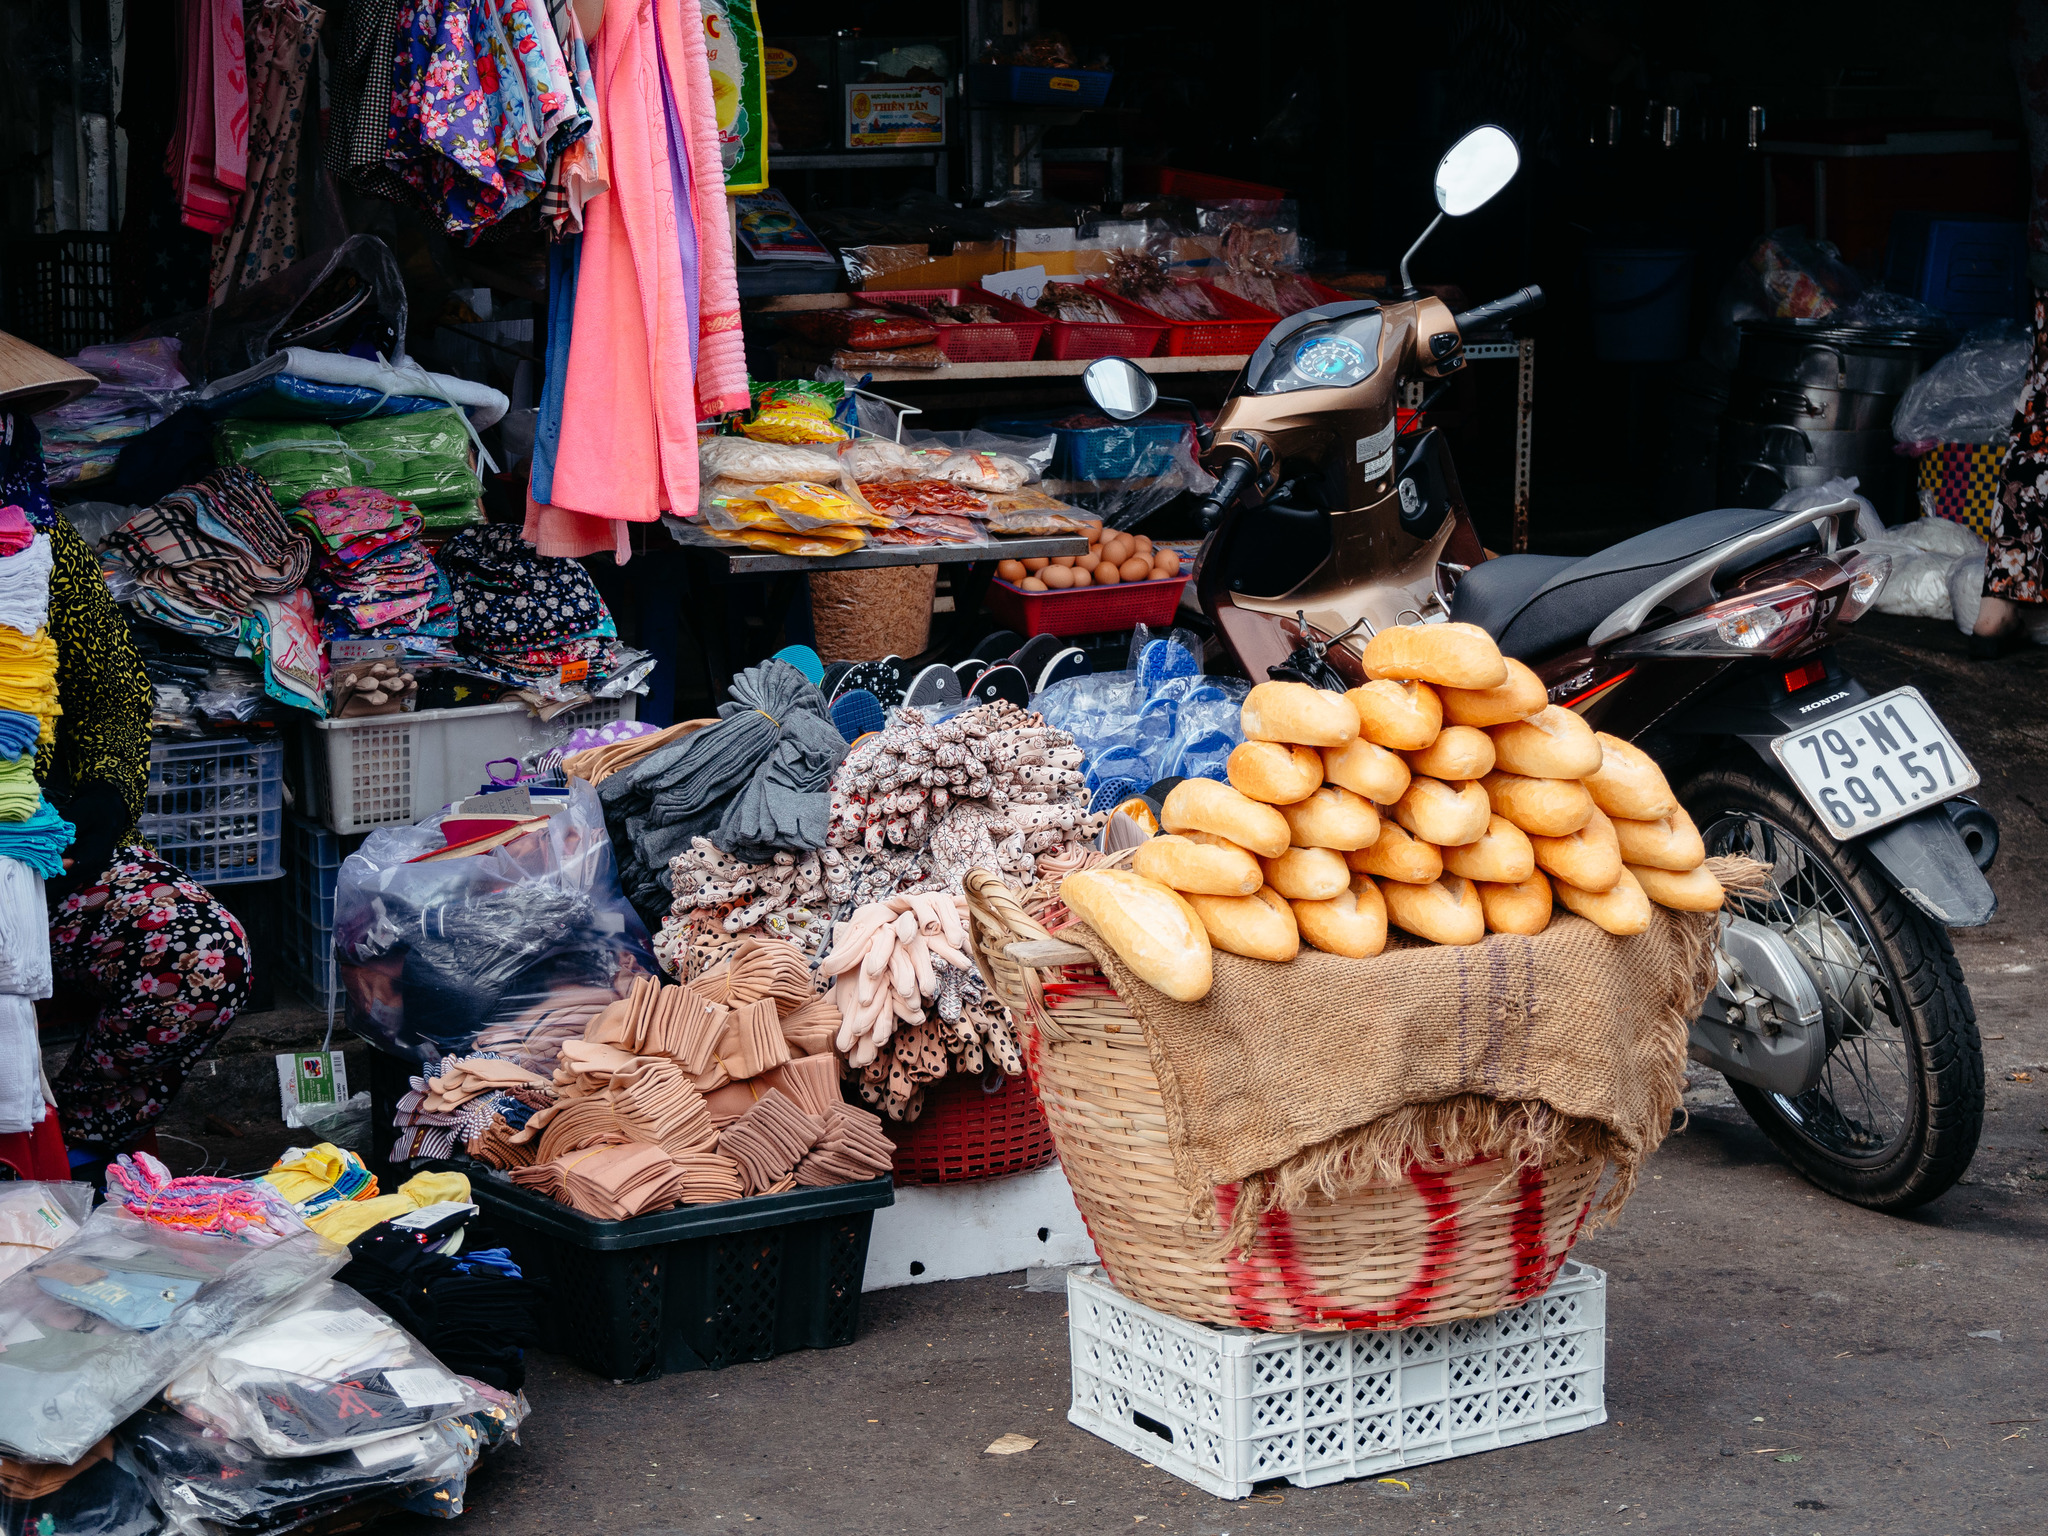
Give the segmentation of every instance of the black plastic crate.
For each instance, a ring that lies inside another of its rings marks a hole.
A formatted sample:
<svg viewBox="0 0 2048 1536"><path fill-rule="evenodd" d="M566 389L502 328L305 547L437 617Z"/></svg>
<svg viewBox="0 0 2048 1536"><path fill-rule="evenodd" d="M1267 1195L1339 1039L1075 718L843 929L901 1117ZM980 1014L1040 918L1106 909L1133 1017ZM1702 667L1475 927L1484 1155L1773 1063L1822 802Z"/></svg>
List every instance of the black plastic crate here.
<svg viewBox="0 0 2048 1536"><path fill-rule="evenodd" d="M890 1178L690 1207L619 1222L597 1220L512 1184L500 1174L472 1175L473 1197L502 1232L524 1272L551 1288L544 1329L545 1346L604 1376L624 1382L767 1359L796 1349L845 1346L855 1339L873 1211L894 1202Z"/></svg>

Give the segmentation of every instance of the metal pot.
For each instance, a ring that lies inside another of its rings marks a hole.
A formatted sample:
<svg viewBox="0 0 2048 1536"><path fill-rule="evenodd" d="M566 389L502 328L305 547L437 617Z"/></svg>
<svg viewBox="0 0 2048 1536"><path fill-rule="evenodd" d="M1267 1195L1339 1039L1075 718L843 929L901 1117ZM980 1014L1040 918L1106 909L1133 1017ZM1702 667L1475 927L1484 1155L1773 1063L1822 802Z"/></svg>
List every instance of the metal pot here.
<svg viewBox="0 0 2048 1536"><path fill-rule="evenodd" d="M1821 322L1771 320L1742 322L1737 376L1762 382L1897 396L1954 343L1948 332L1913 329L1877 329L1831 325Z"/></svg>
<svg viewBox="0 0 2048 1536"><path fill-rule="evenodd" d="M1720 440L1718 484L1723 506L1769 507L1788 491L1819 486L1831 480L1852 477L1887 524L1907 521L1917 515L1914 462L1897 455L1889 432L1806 432L1781 424L1723 420Z"/></svg>
<svg viewBox="0 0 2048 1536"><path fill-rule="evenodd" d="M1730 414L1749 422L1787 424L1807 431L1856 432L1888 430L1900 397L1892 394L1866 393L1737 377L1730 384Z"/></svg>
<svg viewBox="0 0 2048 1536"><path fill-rule="evenodd" d="M1723 456L1749 461L1798 466L1821 466L1849 472L1890 465L1898 455L1888 425L1873 431L1831 431L1806 429L1779 422L1757 422L1730 417L1723 420L1721 436Z"/></svg>

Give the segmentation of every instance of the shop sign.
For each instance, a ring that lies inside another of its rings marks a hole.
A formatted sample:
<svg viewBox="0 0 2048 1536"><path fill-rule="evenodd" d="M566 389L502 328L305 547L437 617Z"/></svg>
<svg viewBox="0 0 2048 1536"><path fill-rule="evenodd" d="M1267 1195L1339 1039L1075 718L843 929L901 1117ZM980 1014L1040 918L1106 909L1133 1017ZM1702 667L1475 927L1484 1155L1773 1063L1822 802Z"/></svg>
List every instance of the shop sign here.
<svg viewBox="0 0 2048 1536"><path fill-rule="evenodd" d="M898 85L847 85L846 90L846 146L850 148L937 146L945 144L945 85L941 82L917 82Z"/></svg>

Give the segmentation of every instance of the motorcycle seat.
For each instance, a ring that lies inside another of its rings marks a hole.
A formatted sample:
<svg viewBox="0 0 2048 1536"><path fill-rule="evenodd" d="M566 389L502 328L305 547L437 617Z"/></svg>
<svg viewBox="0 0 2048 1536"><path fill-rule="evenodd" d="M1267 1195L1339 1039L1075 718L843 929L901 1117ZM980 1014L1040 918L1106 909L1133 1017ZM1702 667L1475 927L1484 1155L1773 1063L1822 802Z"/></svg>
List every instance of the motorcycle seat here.
<svg viewBox="0 0 2048 1536"><path fill-rule="evenodd" d="M1710 548L1785 515L1772 510L1737 508L1700 513L1648 531L1582 559L1521 554L1502 556L1474 567L1461 578L1449 608L1452 620L1477 624L1493 635L1507 654L1526 661L1545 659L1580 643L1611 612ZM1768 545L1742 555L1733 567L1716 571L1716 584L1724 586L1743 571L1780 558L1819 537L1807 524Z"/></svg>

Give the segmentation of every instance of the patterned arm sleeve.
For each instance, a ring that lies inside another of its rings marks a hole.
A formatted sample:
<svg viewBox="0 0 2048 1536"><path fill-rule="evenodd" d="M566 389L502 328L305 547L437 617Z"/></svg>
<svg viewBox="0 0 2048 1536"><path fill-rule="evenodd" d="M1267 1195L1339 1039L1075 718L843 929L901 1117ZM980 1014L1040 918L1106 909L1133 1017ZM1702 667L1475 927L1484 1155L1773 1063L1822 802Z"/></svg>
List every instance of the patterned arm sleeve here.
<svg viewBox="0 0 2048 1536"><path fill-rule="evenodd" d="M148 776L153 692L131 637L107 589L94 554L67 518L59 516L50 534L53 558L49 629L57 645L59 706L55 745L38 754L38 777L59 797L70 797L87 784L103 784L119 792L132 819L139 820Z"/></svg>

